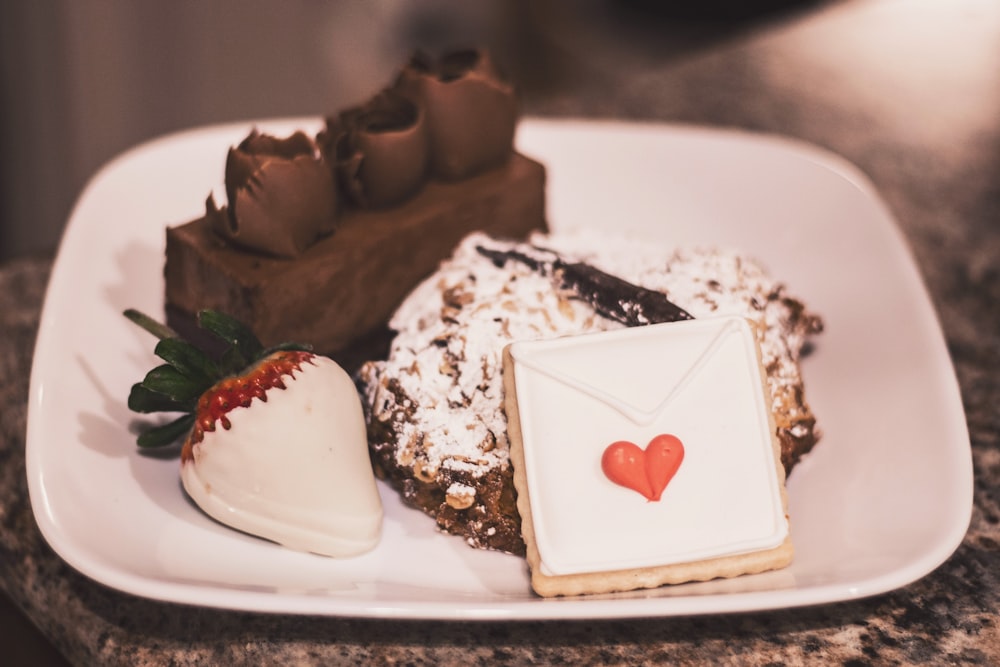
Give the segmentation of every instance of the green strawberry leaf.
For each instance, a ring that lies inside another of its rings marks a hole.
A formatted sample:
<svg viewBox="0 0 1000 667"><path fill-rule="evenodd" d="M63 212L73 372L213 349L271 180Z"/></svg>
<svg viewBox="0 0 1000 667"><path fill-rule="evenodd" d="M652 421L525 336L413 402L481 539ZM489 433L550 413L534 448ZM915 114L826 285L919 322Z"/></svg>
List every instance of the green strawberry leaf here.
<svg viewBox="0 0 1000 667"><path fill-rule="evenodd" d="M218 376L218 369L206 353L189 342L175 338L160 339L153 352L183 375L205 386L210 386Z"/></svg>
<svg viewBox="0 0 1000 667"><path fill-rule="evenodd" d="M171 422L148 430L141 434L137 439L138 446L144 448L160 447L172 444L182 437L186 436L193 426L195 418L193 414L185 414Z"/></svg>
<svg viewBox="0 0 1000 667"><path fill-rule="evenodd" d="M227 344L221 358L215 362L210 353L180 336L177 332L134 309L123 311L127 318L159 339L154 353L166 362L148 372L141 383L132 386L128 399L128 407L138 413L167 412L181 412L186 413L171 422L148 430L137 438L139 447L158 447L170 444L187 434L195 423L198 401L202 394L224 377L241 373L252 363L262 359L264 355L277 350L311 350L309 346L294 344L282 344L265 351L262 344L249 328L234 318L217 311L205 310L198 314L198 325Z"/></svg>
<svg viewBox="0 0 1000 667"><path fill-rule="evenodd" d="M233 346L243 360L238 369L257 359L263 350L263 346L252 330L238 320L218 311L208 310L201 310L197 316L199 326Z"/></svg>
<svg viewBox="0 0 1000 667"><path fill-rule="evenodd" d="M156 367L147 373L142 383L148 390L162 394L171 399L178 402L184 402L196 400L209 386L203 382L198 382L182 374L175 368L167 364Z"/></svg>
<svg viewBox="0 0 1000 667"><path fill-rule="evenodd" d="M218 362L219 369L222 376L231 376L237 374L248 367L249 363L236 347L229 347L224 352Z"/></svg>
<svg viewBox="0 0 1000 667"><path fill-rule="evenodd" d="M132 385L127 404L130 410L140 413L169 412L191 412L195 406L195 400L181 402L149 389L141 383Z"/></svg>

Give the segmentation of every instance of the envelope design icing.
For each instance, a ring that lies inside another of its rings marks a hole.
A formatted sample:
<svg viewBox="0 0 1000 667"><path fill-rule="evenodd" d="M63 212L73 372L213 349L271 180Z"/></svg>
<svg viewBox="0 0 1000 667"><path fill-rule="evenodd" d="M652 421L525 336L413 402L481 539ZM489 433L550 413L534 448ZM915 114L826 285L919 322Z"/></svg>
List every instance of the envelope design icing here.
<svg viewBox="0 0 1000 667"><path fill-rule="evenodd" d="M519 507L534 578L548 581L637 568L658 568L705 562L740 563L745 555L781 550L784 565L791 558L782 469L779 463L774 428L753 328L743 317L717 317L547 340L514 342L505 352L506 401ZM682 453L663 465L667 471L636 490L652 499L662 483L662 502L647 502L606 474L605 451L612 442L652 444L665 436L676 439ZM772 567L743 569L737 565L702 575L700 570L688 578L727 576ZM676 581L672 570L638 585L644 586ZM621 581L608 591L638 587Z"/></svg>

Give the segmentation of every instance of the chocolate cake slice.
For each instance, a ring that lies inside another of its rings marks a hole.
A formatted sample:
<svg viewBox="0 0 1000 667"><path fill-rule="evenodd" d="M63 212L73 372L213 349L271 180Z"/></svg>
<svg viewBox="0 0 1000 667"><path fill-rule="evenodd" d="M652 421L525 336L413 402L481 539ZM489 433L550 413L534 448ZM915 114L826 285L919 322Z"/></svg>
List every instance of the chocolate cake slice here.
<svg viewBox="0 0 1000 667"><path fill-rule="evenodd" d="M224 240L214 231L209 216L167 230L165 278L169 321L178 329L201 308L220 309L250 326L266 346L288 339L309 343L325 354L338 352L363 335L383 325L413 286L432 272L470 230L478 229L503 238L523 238L533 231L545 228L545 171L542 165L517 153L504 165L458 182L428 182L417 195L390 209L353 209L342 216L334 233L319 240L293 259L248 252Z"/></svg>
<svg viewBox="0 0 1000 667"><path fill-rule="evenodd" d="M229 151L225 172L225 201L208 196L205 217L166 230L165 297L168 323L182 332L194 334L193 322L198 310L221 310L247 324L267 346L287 339L309 344L351 366L359 341L370 342L408 292L432 272L466 234L477 229L498 237L522 239L531 232L545 229L545 168L513 149L518 107L515 92L485 51L471 50L446 54L436 61L417 54L391 86L360 105L331 115L316 138L298 132L284 139L254 132Z"/></svg>
<svg viewBox="0 0 1000 667"><path fill-rule="evenodd" d="M467 237L440 269L412 292L392 317L389 327L396 332L387 360L367 362L357 375L366 403L370 446L376 468L401 494L405 502L435 517L440 529L462 536L471 546L524 554L515 497L503 401L502 350L510 341L549 338L659 322L722 315L740 315L756 326L782 452L782 463L788 471L819 439L814 417L806 402L798 362L809 338L823 329L821 319L749 257L718 250L664 250L647 244L591 234L534 235L529 243L503 242L478 233Z"/></svg>

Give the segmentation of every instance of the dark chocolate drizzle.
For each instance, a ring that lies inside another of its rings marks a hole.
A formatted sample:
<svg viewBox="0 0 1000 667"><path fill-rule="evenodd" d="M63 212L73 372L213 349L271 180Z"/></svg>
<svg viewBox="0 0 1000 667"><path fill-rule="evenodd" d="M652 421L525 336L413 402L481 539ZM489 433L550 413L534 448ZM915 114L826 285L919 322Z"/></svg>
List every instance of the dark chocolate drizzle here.
<svg viewBox="0 0 1000 667"><path fill-rule="evenodd" d="M477 245L477 251L501 269L508 261L516 261L544 276L552 278L560 288L570 290L588 303L601 315L629 326L638 326L694 319L692 315L669 300L660 292L641 287L582 262L568 262L553 251L532 246L531 253L517 250L496 250Z"/></svg>

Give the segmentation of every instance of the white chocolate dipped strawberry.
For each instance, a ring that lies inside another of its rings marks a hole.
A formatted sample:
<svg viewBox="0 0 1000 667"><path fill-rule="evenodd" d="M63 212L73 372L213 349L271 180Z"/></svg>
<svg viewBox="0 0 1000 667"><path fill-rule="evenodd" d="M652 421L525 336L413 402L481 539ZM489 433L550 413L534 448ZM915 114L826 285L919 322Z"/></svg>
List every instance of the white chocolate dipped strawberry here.
<svg viewBox="0 0 1000 667"><path fill-rule="evenodd" d="M128 407L137 412L179 411L185 413L173 422L144 432L138 439L139 447L157 447L185 438L181 453L181 477L186 492L203 511L222 523L297 550L337 557L356 556L376 546L381 533L382 507L368 455L365 425L360 401L351 378L338 364L299 345L291 344L265 349L244 325L212 310L199 313L198 325L230 346L217 361L198 347L140 313L130 310L125 315L160 339L154 352L167 363L151 370L142 382L133 386Z"/></svg>

